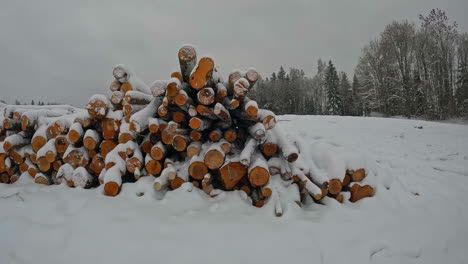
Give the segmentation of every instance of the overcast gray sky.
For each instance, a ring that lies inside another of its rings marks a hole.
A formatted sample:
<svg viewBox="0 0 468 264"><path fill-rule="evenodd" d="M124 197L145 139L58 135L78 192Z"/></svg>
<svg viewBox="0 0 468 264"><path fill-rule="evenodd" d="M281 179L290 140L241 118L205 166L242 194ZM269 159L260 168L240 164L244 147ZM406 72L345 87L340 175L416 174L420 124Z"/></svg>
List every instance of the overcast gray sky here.
<svg viewBox="0 0 468 264"><path fill-rule="evenodd" d="M247 0L227 1L128 1L104 0L100 1L28 0L3 0L0 9L0 98L12 102L17 98L24 102L43 100L69 103L83 107L91 95L105 92L112 77L112 66L119 63L130 65L142 79L149 84L154 80L168 78L171 72L178 69L177 50L183 43L191 43L198 47L199 54L212 54L224 75L233 69L253 66L263 75L276 71L280 65L302 68L310 77L314 74L317 58L332 59L338 68L352 74L363 46L378 35L391 20L406 19L417 22L419 13L427 14L430 9L437 7L447 11L449 18L459 23L459 31L468 32L468 0L307 0L251 1Z"/></svg>

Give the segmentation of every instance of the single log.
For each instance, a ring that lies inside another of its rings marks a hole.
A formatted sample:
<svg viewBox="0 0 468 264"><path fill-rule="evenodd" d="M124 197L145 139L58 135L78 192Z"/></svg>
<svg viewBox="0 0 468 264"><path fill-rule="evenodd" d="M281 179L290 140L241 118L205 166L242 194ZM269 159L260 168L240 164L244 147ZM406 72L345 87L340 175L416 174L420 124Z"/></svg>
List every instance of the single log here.
<svg viewBox="0 0 468 264"><path fill-rule="evenodd" d="M236 99L242 99L247 93L250 85L247 79L243 78L241 78L235 82L234 85L233 90L233 94Z"/></svg>
<svg viewBox="0 0 468 264"><path fill-rule="evenodd" d="M349 175L350 175L352 181L355 182L360 182L366 177L366 173L365 169L361 168L362 169L354 170L348 170L345 172Z"/></svg>
<svg viewBox="0 0 468 264"><path fill-rule="evenodd" d="M143 167L143 155L139 148L135 148L134 151L133 156L127 159L126 162L126 168L128 172L132 173L137 177L139 177L142 169Z"/></svg>
<svg viewBox="0 0 468 264"><path fill-rule="evenodd" d="M166 123L158 118L149 118L148 121L148 127L150 132L153 133L158 133L159 131L161 121L162 122Z"/></svg>
<svg viewBox="0 0 468 264"><path fill-rule="evenodd" d="M200 141L201 140L203 135L200 131L192 130L189 135L192 142Z"/></svg>
<svg viewBox="0 0 468 264"><path fill-rule="evenodd" d="M117 145L115 141L111 140L103 140L100 145L100 149L102 157L105 159L108 153L112 151Z"/></svg>
<svg viewBox="0 0 468 264"><path fill-rule="evenodd" d="M55 130L53 123L52 125L48 126L46 131L47 137L48 138L54 138L60 134Z"/></svg>
<svg viewBox="0 0 468 264"><path fill-rule="evenodd" d="M89 150L95 150L99 145L101 141L101 138L99 134L96 130L90 129L88 129L85 133L84 137L83 142L84 147Z"/></svg>
<svg viewBox="0 0 468 264"><path fill-rule="evenodd" d="M271 111L263 109L258 109L257 116L259 122L262 122L266 130L270 130L275 126L277 122L276 115Z"/></svg>
<svg viewBox="0 0 468 264"><path fill-rule="evenodd" d="M248 130L249 134L254 138L257 140L262 141L264 140L266 136L266 132L265 128L262 123L257 123L254 125L249 127Z"/></svg>
<svg viewBox="0 0 468 264"><path fill-rule="evenodd" d="M217 142L222 138L223 134L221 130L220 129L216 129L212 131L209 134L209 139L213 142Z"/></svg>
<svg viewBox="0 0 468 264"><path fill-rule="evenodd" d="M204 162L208 168L212 170L217 169L218 169L224 164L225 158L225 154L223 150L221 148L219 143L214 143L216 144L211 144L211 146L209 147L204 155Z"/></svg>
<svg viewBox="0 0 468 264"><path fill-rule="evenodd" d="M57 184L61 184L62 182L66 183L69 187L74 187L74 183L72 177L74 169L70 164L66 163L65 162L58 170L56 176L56 182Z"/></svg>
<svg viewBox="0 0 468 264"><path fill-rule="evenodd" d="M150 133L148 134L147 134L140 145L140 147L143 153L147 154L151 152L151 148L152 148L154 144L153 143L151 140L151 138L152 134Z"/></svg>
<svg viewBox="0 0 468 264"><path fill-rule="evenodd" d="M231 127L232 125L232 120L231 116L229 112L222 104L218 103L217 103L214 108L214 113L220 120L221 121L217 123L218 127L222 129L227 129Z"/></svg>
<svg viewBox="0 0 468 264"><path fill-rule="evenodd" d="M174 100L177 105L180 106L185 106L187 103L192 104L193 104L193 102L186 92L184 90L180 90L178 94L176 95Z"/></svg>
<svg viewBox="0 0 468 264"><path fill-rule="evenodd" d="M115 91L119 91L121 84L119 81L115 80L113 81L112 81L109 87L110 91L115 92Z"/></svg>
<svg viewBox="0 0 468 264"><path fill-rule="evenodd" d="M359 184L355 183L350 187L351 196L350 201L353 202L357 202L357 201L367 197L371 197L372 196L374 192L374 188L369 185L361 186Z"/></svg>
<svg viewBox="0 0 468 264"><path fill-rule="evenodd" d="M104 176L104 194L107 196L115 196L119 193L121 184L122 184L122 173L119 169L118 166L114 166L107 170Z"/></svg>
<svg viewBox="0 0 468 264"><path fill-rule="evenodd" d="M248 80L250 85L249 88L252 88L258 80L260 76L259 75L255 68L249 68L245 74L245 78Z"/></svg>
<svg viewBox="0 0 468 264"><path fill-rule="evenodd" d="M254 155L253 160L249 167L248 172L249 181L253 187L257 187L262 186L268 183L270 176L267 163L263 156L258 153Z"/></svg>
<svg viewBox="0 0 468 264"><path fill-rule="evenodd" d="M292 172L294 177L299 179L300 186L304 186L303 187L315 200L319 200L323 198L327 194L323 193L322 189L313 183L310 179L305 176L303 172L298 169L294 167Z"/></svg>
<svg viewBox="0 0 468 264"><path fill-rule="evenodd" d="M98 95L93 95L90 99L86 107L90 116L96 119L101 119L105 117L109 109L110 103L107 98L103 95L96 94Z"/></svg>
<svg viewBox="0 0 468 264"><path fill-rule="evenodd" d="M235 141L237 138L237 133L235 129L231 128L227 130L224 133L224 139L229 142L231 143Z"/></svg>
<svg viewBox="0 0 468 264"><path fill-rule="evenodd" d="M129 123L125 122L123 122L120 127L120 131L118 140L119 144L123 144L126 143L130 141L134 141L136 137L135 132L134 134L131 130L130 132L130 127Z"/></svg>
<svg viewBox="0 0 468 264"><path fill-rule="evenodd" d="M253 117L257 115L259 110L257 102L248 98L249 97L244 97L243 100L244 111L250 116Z"/></svg>
<svg viewBox="0 0 468 264"><path fill-rule="evenodd" d="M19 179L20 175L18 174L13 174L15 175L11 175L10 178L10 183L12 184L14 183Z"/></svg>
<svg viewBox="0 0 468 264"><path fill-rule="evenodd" d="M258 143L256 139L251 137L249 138L248 138L240 155L240 161L243 165L248 166L250 165L252 156L253 156L254 152L258 145Z"/></svg>
<svg viewBox="0 0 468 264"><path fill-rule="evenodd" d="M176 171L175 170L173 166L169 166L162 171L161 174L158 178L156 178L154 182L153 187L155 190L156 191L160 191L165 188L169 186L169 175L173 176L175 178Z"/></svg>
<svg viewBox="0 0 468 264"><path fill-rule="evenodd" d="M144 105L135 105L126 103L123 105L123 109L122 109L124 117L125 117L126 122L130 122L128 121L131 115L136 113L141 110L146 106Z"/></svg>
<svg viewBox="0 0 468 264"><path fill-rule="evenodd" d="M174 122L179 123L185 123L187 120L185 114L185 112L181 111L176 111L175 113L174 111L172 118Z"/></svg>
<svg viewBox="0 0 468 264"><path fill-rule="evenodd" d="M128 92L133 90L133 87L131 83L129 82L123 82L121 85L120 89L125 95Z"/></svg>
<svg viewBox="0 0 468 264"><path fill-rule="evenodd" d="M22 122L19 120L17 120L6 118L3 121L3 126L5 129L18 131L22 129Z"/></svg>
<svg viewBox="0 0 468 264"><path fill-rule="evenodd" d="M3 150L7 152L14 148L19 148L27 145L30 144L30 139L25 131L21 131L21 132L9 136L4 139L3 144Z"/></svg>
<svg viewBox="0 0 468 264"><path fill-rule="evenodd" d="M166 90L168 82L167 80L156 80L151 86L151 91L154 97L158 97L163 96L166 92Z"/></svg>
<svg viewBox="0 0 468 264"><path fill-rule="evenodd" d="M217 119L217 117L214 113L214 109L210 107L201 104L196 107L196 109L197 113L204 117L209 118L207 119L213 120Z"/></svg>
<svg viewBox="0 0 468 264"><path fill-rule="evenodd" d="M187 162L179 164L178 163L177 170L177 176L173 179L171 181L171 189L175 190L176 189L177 189L184 183L189 181L189 173L187 169L187 166L190 164Z"/></svg>
<svg viewBox="0 0 468 264"><path fill-rule="evenodd" d="M283 157L291 163L295 162L298 158L299 157L297 148L292 144L288 141L286 136L282 130L279 126L275 126L272 130L273 134L274 133L277 140L278 146L280 147Z"/></svg>
<svg viewBox="0 0 468 264"><path fill-rule="evenodd" d="M40 151L38 150L47 143L47 132L46 134L47 127L48 126L45 125L41 126L37 129L32 138L31 145L34 152Z"/></svg>
<svg viewBox="0 0 468 264"><path fill-rule="evenodd" d="M147 94L139 91L128 91L125 95L124 99L128 104L137 105L145 105L151 102L154 98L151 94Z"/></svg>
<svg viewBox="0 0 468 264"><path fill-rule="evenodd" d="M173 72L170 77L172 78L176 78L181 82L183 82L183 77L181 73L182 72L177 71L175 72Z"/></svg>
<svg viewBox="0 0 468 264"><path fill-rule="evenodd" d="M119 133L121 123L120 120L110 119L111 118L106 118L102 120L101 127L102 131L102 135L105 140L109 140L117 138Z"/></svg>
<svg viewBox="0 0 468 264"><path fill-rule="evenodd" d="M222 102L224 98L228 96L227 88L221 83L217 83L216 86L216 102Z"/></svg>
<svg viewBox="0 0 468 264"><path fill-rule="evenodd" d="M198 91L197 96L198 102L203 105L208 105L212 104L215 100L215 93L213 89L208 87L207 87Z"/></svg>
<svg viewBox="0 0 468 264"><path fill-rule="evenodd" d="M51 180L49 176L45 174L41 173L37 173L35 176L34 180L36 184L50 185L51 184Z"/></svg>
<svg viewBox="0 0 468 264"><path fill-rule="evenodd" d="M59 153L64 153L68 148L68 147L70 144L68 137L64 135L60 135L55 138L55 148L58 154Z"/></svg>
<svg viewBox="0 0 468 264"><path fill-rule="evenodd" d="M328 186L328 190L330 194L335 195L339 194L341 191L343 186L341 181L338 179L331 179L329 182Z"/></svg>
<svg viewBox="0 0 468 264"><path fill-rule="evenodd" d="M145 160L145 168L148 173L155 176L160 174L162 169L161 161L157 160L155 160L150 156L152 155L146 155Z"/></svg>
<svg viewBox="0 0 468 264"><path fill-rule="evenodd" d="M190 120L189 124L190 128L191 128L198 131L203 131L207 129L211 126L212 122L211 121L207 119L203 119L198 117L192 117Z"/></svg>
<svg viewBox="0 0 468 264"><path fill-rule="evenodd" d="M155 113L162 102L161 98L154 98L141 110L130 117L130 123L129 128L131 132L139 133L147 129L149 125L149 119L152 118Z"/></svg>
<svg viewBox="0 0 468 264"><path fill-rule="evenodd" d="M171 130L167 128L161 133L161 141L165 144L167 145L171 145L173 140L173 138L175 134L174 132L171 132Z"/></svg>
<svg viewBox="0 0 468 264"><path fill-rule="evenodd" d="M105 167L105 163L104 159L100 153L97 153L92 159L89 168L91 172L93 172L94 175L99 175L104 168Z"/></svg>
<svg viewBox="0 0 468 264"><path fill-rule="evenodd" d="M121 91L114 91L111 96L111 102L114 104L118 105L122 103L125 97L125 94Z"/></svg>
<svg viewBox="0 0 468 264"><path fill-rule="evenodd" d="M172 144L172 145L176 151L184 151L187 147L190 142L190 140L189 136L185 135L177 135L177 134L173 137Z"/></svg>
<svg viewBox="0 0 468 264"><path fill-rule="evenodd" d="M187 148L187 156L188 158L192 158L193 156L198 155L201 151L201 146L202 146L200 142L191 142Z"/></svg>
<svg viewBox="0 0 468 264"><path fill-rule="evenodd" d="M235 82L237 82L239 79L244 77L245 75L245 73L241 71L236 69L229 74L228 81L231 86L234 86Z"/></svg>
<svg viewBox="0 0 468 264"><path fill-rule="evenodd" d="M263 154L267 157L270 157L276 154L278 151L277 141L274 134L268 131L267 130L265 140L261 146L261 150Z"/></svg>
<svg viewBox="0 0 468 264"><path fill-rule="evenodd" d="M48 163L52 163L56 160L57 156L57 151L55 146L56 144L55 143L56 139L54 138L53 138L49 140L46 145L43 146L37 153L37 157L38 159L44 157L45 157Z"/></svg>
<svg viewBox="0 0 468 264"><path fill-rule="evenodd" d="M180 71L182 76L182 81L187 82L189 81L190 75L196 64L197 60L197 55L196 51L194 47L190 45L183 45L179 50L178 55L180 67Z"/></svg>
<svg viewBox="0 0 468 264"><path fill-rule="evenodd" d="M78 123L73 123L70 127L69 131L68 132L68 137L72 143L76 143L80 141L82 141L84 133L82 126Z"/></svg>
<svg viewBox="0 0 468 264"><path fill-rule="evenodd" d="M213 74L214 66L214 60L208 57L204 57L200 59L200 60L193 71L190 76L190 83L191 87L197 90L198 90L206 86L211 80Z"/></svg>
<svg viewBox="0 0 468 264"><path fill-rule="evenodd" d="M220 169L219 171L220 173L220 177L226 190L232 190L233 187L237 185L242 178L247 175L247 167L241 163L239 161L239 156L233 156L226 160L226 161Z"/></svg>
<svg viewBox="0 0 468 264"><path fill-rule="evenodd" d="M95 183L96 178L89 174L87 170L83 167L78 167L73 171L72 176L72 180L74 184L74 186L84 188L88 188L92 187Z"/></svg>
<svg viewBox="0 0 468 264"><path fill-rule="evenodd" d="M199 155L196 155L191 158L189 167L188 168L189 175L193 178L199 180L203 179L204 176L208 173L208 169L207 165L203 162L204 153L200 153Z"/></svg>
<svg viewBox="0 0 468 264"><path fill-rule="evenodd" d="M168 83L166 90L166 96L173 97L175 97L179 92L182 88L182 85L179 79L175 78L171 78Z"/></svg>

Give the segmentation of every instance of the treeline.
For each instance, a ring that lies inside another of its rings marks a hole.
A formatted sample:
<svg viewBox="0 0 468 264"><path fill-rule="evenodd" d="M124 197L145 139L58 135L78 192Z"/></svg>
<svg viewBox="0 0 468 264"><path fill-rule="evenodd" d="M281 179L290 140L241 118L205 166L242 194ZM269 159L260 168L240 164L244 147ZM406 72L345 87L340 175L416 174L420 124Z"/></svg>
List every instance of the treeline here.
<svg viewBox="0 0 468 264"><path fill-rule="evenodd" d="M20 102L17 98L14 103L14 105L46 105L58 105L59 103L54 102L50 102L38 101L37 103L33 100L29 103L23 102L25 103ZM7 103L5 100L0 100L0 103L8 104Z"/></svg>
<svg viewBox="0 0 468 264"><path fill-rule="evenodd" d="M457 24L450 22L444 11L436 9L430 12L428 16L420 16L420 26L406 21L394 22L387 26L380 36L364 47L351 81L345 73L338 73L331 60L327 63L319 60L316 74L311 78L307 77L302 69L291 68L287 73L282 66L279 71L258 82L253 95L260 105L282 114L362 115L366 116L373 112L378 112L387 116L421 117L428 119L444 119L456 117L468 117L468 33L458 34Z"/></svg>

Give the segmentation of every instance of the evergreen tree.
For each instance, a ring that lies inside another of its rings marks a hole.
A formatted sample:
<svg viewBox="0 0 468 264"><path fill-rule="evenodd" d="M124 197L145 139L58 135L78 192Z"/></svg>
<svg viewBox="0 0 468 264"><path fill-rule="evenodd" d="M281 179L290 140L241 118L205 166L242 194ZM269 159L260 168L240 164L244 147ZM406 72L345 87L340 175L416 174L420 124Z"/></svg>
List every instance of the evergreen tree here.
<svg viewBox="0 0 468 264"><path fill-rule="evenodd" d="M333 115L340 115L343 113L342 108L342 104L339 93L339 78L336 69L331 60L330 60L326 71L325 78L325 83L327 98L327 106L328 114Z"/></svg>
<svg viewBox="0 0 468 264"><path fill-rule="evenodd" d="M35 105L35 103L33 99L31 102L31 105Z"/></svg>
<svg viewBox="0 0 468 264"><path fill-rule="evenodd" d="M342 72L340 78L339 89L339 93L341 97L342 101L342 107L343 115L353 115L354 106L353 105L354 100L353 99L352 89L347 76L345 72Z"/></svg>
<svg viewBox="0 0 468 264"><path fill-rule="evenodd" d="M21 105L20 101L17 99L15 99L15 105Z"/></svg>
<svg viewBox="0 0 468 264"><path fill-rule="evenodd" d="M286 72L283 67L284 66L280 66L280 68L278 74L278 79L281 80L286 80Z"/></svg>

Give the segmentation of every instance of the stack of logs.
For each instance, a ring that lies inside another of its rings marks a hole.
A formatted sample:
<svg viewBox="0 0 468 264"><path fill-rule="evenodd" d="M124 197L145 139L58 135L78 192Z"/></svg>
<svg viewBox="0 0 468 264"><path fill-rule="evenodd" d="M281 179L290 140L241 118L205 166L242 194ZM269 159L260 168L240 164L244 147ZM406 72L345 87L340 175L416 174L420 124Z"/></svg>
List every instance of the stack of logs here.
<svg viewBox="0 0 468 264"><path fill-rule="evenodd" d="M113 70L114 78L107 95L93 95L84 109L63 105L36 106L16 105L3 105L0 115L0 173L2 183L14 183L20 175L27 173L39 184L59 184L63 182L72 187L78 186L88 188L104 184L104 194L115 197L119 192L123 182L133 182L143 177L151 175L155 177L153 187L155 191L173 190L188 182L213 197L223 191L242 190L254 206L261 207L269 200L275 199L275 215L282 215L279 191L284 186L296 190L294 201L300 206L308 196L317 202L327 196L342 202L345 198L353 202L372 195L375 190L362 182L366 175L365 169L348 170L339 177L331 178L308 165L308 161L301 160L300 147L283 132L274 113L268 110L260 109L255 101L248 98L247 94L260 77L253 67L245 71L235 70L229 74L227 82L223 82L211 57L198 58L194 47L186 45L179 49L180 72L173 72L169 80L157 80L149 87L124 65L116 65Z"/></svg>

